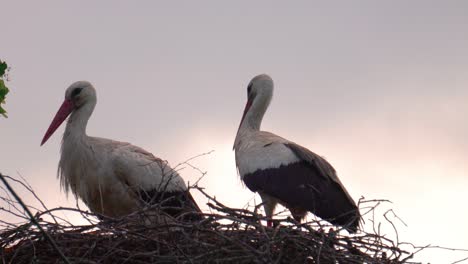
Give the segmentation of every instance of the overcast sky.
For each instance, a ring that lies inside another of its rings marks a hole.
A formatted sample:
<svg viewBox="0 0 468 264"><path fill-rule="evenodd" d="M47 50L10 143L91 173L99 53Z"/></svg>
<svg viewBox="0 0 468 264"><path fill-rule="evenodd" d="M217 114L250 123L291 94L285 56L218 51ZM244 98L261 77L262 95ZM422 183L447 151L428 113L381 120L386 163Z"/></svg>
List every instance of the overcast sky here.
<svg viewBox="0 0 468 264"><path fill-rule="evenodd" d="M144 148L174 165L192 156L212 150L212 154L198 159L193 163L209 173L200 184L228 205L242 207L256 196L241 184L236 172L232 146L246 99L246 87L251 78L260 73L268 73L275 80L275 95L261 127L294 141L324 156L335 166L341 179L353 197L382 198L393 201L392 207L408 226L399 225L400 239L420 245L430 244L468 249L468 163L468 1L370 1L280 1L173 1L162 3L154 1L29 1L10 1L2 4L2 21L0 59L6 60L12 68L8 85L11 89L6 106L10 118L0 120L1 145L0 171L15 177L24 176L48 206L74 205L74 199L61 192L56 175L62 128L43 146L39 147L40 140L63 100L65 89L74 81L87 80L93 83L98 92L98 104L88 126L88 134L129 142ZM435 263L447 263L468 255L430 249L418 258ZM186 167L180 174L192 183L200 175ZM197 195L200 205L206 201Z"/></svg>

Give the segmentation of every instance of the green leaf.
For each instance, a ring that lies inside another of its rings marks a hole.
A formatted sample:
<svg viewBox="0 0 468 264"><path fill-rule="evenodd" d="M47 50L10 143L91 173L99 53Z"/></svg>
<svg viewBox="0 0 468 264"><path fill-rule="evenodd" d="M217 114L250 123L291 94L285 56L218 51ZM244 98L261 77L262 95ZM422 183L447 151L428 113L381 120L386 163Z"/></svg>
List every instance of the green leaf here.
<svg viewBox="0 0 468 264"><path fill-rule="evenodd" d="M6 118L7 117L6 112L1 106L1 104L6 103L4 102L6 94L8 94L9 90L5 85L3 80L0 80L0 114L2 115Z"/></svg>
<svg viewBox="0 0 468 264"><path fill-rule="evenodd" d="M8 95L9 90L5 85L3 80L0 80L0 103L3 102L3 101L5 97L7 93Z"/></svg>
<svg viewBox="0 0 468 264"><path fill-rule="evenodd" d="M5 74L8 69L8 66L6 62L2 62L0 59L0 115L3 115L6 119L7 117L5 108L4 110L1 105L5 103L5 98L9 91L9 90L6 86L3 79Z"/></svg>
<svg viewBox="0 0 468 264"><path fill-rule="evenodd" d="M7 63L5 62L0 61L0 77L2 77L5 73L8 67Z"/></svg>
<svg viewBox="0 0 468 264"><path fill-rule="evenodd" d="M5 114L7 113L0 105L0 114L2 115L6 118L9 117Z"/></svg>

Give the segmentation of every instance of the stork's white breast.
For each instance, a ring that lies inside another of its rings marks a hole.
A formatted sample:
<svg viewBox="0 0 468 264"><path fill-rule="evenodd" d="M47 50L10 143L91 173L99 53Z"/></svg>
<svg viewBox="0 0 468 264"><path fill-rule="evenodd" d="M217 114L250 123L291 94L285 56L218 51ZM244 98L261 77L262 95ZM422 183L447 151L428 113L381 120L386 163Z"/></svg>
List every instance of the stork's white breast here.
<svg viewBox="0 0 468 264"><path fill-rule="evenodd" d="M273 142L262 145L255 144L254 146L239 149L236 153L236 158L237 164L241 178L250 173L260 170L268 169L273 168L278 168L283 165L287 165L292 163L299 162L299 158L286 146L282 143Z"/></svg>

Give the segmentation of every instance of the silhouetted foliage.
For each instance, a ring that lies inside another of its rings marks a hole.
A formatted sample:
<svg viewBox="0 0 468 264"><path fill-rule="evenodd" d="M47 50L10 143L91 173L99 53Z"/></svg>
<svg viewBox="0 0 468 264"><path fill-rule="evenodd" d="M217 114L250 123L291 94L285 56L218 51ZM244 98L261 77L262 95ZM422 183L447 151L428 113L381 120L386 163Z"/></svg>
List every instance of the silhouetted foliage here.
<svg viewBox="0 0 468 264"><path fill-rule="evenodd" d="M8 94L9 90L7 86L6 87L5 82L7 79L7 73L9 69L7 63L0 60L0 114L4 116L5 117L7 117L6 113L7 113L5 109L2 108L2 104L6 103L5 102L6 95Z"/></svg>

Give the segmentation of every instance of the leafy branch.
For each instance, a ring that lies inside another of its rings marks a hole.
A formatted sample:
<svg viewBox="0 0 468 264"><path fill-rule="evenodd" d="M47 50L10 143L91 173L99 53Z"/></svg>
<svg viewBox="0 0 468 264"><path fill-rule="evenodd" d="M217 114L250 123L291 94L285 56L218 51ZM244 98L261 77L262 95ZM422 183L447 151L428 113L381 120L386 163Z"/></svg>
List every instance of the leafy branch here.
<svg viewBox="0 0 468 264"><path fill-rule="evenodd" d="M7 63L0 60L0 114L7 118L6 111L6 110L2 108L2 104L6 103L5 102L5 98L9 91L9 90L5 84L5 80L7 80L7 73L9 69Z"/></svg>

